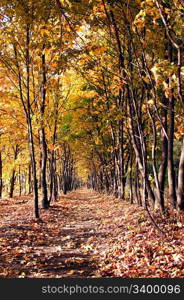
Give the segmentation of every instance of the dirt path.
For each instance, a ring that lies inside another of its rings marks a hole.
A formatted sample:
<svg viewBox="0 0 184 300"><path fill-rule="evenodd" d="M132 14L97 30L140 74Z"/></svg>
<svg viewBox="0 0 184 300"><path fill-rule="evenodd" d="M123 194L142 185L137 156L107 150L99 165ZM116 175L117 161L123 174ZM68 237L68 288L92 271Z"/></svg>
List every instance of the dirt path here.
<svg viewBox="0 0 184 300"><path fill-rule="evenodd" d="M98 194L92 190L81 189L60 197L59 201L52 204L49 210L40 209L40 220L36 221L32 218L33 212L33 200L29 197L19 197L12 199L2 199L0 209L0 277L40 277L44 278L81 277L183 277L184 248L182 236L184 227L179 226L169 219L175 236L171 242L172 232L169 232L170 239L163 240L154 229L147 218L143 209L134 204L103 195ZM157 215L157 220L163 228L168 226L164 219Z"/></svg>
<svg viewBox="0 0 184 300"><path fill-rule="evenodd" d="M108 233L103 229L99 230L102 220L101 215L104 209L104 205L100 207L99 195L92 191L83 189L76 192L72 192L67 196L60 197L60 201L52 204L48 211L41 210L41 221L36 222L32 218L32 200L28 197L24 197L4 200L4 202L0 209L1 216L0 237L1 244L0 248L1 252L0 261L0 273L2 277L61 277L96 277L96 271L99 265L99 258L97 254L97 249L93 247L93 242L97 243L101 249L105 248L105 243Z"/></svg>

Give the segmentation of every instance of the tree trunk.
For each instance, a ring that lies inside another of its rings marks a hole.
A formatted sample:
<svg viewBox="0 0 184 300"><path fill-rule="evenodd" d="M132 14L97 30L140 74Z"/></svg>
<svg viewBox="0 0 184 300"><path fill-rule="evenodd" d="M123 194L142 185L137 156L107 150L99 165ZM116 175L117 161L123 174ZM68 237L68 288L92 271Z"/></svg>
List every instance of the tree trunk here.
<svg viewBox="0 0 184 300"><path fill-rule="evenodd" d="M52 196L52 200L55 201L57 200L58 194L58 184L56 170L56 159L54 154L53 163L53 183Z"/></svg>
<svg viewBox="0 0 184 300"><path fill-rule="evenodd" d="M181 153L179 166L178 177L178 181L177 198L177 206L179 210L184 210L184 140L183 138L183 143Z"/></svg>
<svg viewBox="0 0 184 300"><path fill-rule="evenodd" d="M163 211L164 209L164 195L165 185L166 175L168 156L168 141L163 129L161 129L161 139L162 147L161 162L159 171L158 176L160 191L160 200L159 198L160 203L159 204ZM166 106L167 100L166 102L165 96L162 101L162 103L164 106L164 108L162 108L162 121L166 134L167 132L167 110Z"/></svg>
<svg viewBox="0 0 184 300"><path fill-rule="evenodd" d="M130 191L129 194L130 202L132 205L134 201L133 200L133 156L132 149L129 151L131 151L130 154L130 166L129 181L129 185L130 187L129 186Z"/></svg>
<svg viewBox="0 0 184 300"><path fill-rule="evenodd" d="M27 174L25 170L23 177L24 181L23 179L24 185L24 195L28 194L27 193Z"/></svg>
<svg viewBox="0 0 184 300"><path fill-rule="evenodd" d="M18 177L19 187L19 196L23 195L22 194L22 179L20 166L19 164L19 173Z"/></svg>
<svg viewBox="0 0 184 300"><path fill-rule="evenodd" d="M169 122L168 141L168 179L169 191L169 195L170 201L174 209L175 207L176 209L176 201L177 203L176 194L175 173L174 166L173 152L174 134L174 97L172 96L169 100Z"/></svg>
<svg viewBox="0 0 184 300"><path fill-rule="evenodd" d="M48 196L47 189L46 168L47 164L47 148L45 132L44 125L44 121L43 121L45 109L46 95L46 69L45 54L43 54L42 57L42 77L43 75L42 82L42 100L40 106L40 111L42 119L41 122L40 136L42 152L41 165L41 179L42 199L42 207L46 210L49 206ZM43 47L43 51L45 48L45 44Z"/></svg>
<svg viewBox="0 0 184 300"><path fill-rule="evenodd" d="M118 169L118 197L119 199L123 199L124 197L124 187L123 183L124 177L124 159L123 135L123 126L122 121L119 122L118 135Z"/></svg>
<svg viewBox="0 0 184 300"><path fill-rule="evenodd" d="M138 164L136 164L136 171L135 175L136 173L135 183L135 187L138 203L141 207L143 205L142 202L141 194L140 189L140 174Z"/></svg>
<svg viewBox="0 0 184 300"><path fill-rule="evenodd" d="M0 150L0 198L2 198L3 183L2 180L2 153Z"/></svg>
<svg viewBox="0 0 184 300"><path fill-rule="evenodd" d="M31 161L33 178L33 183L34 203L34 214L36 218L39 218L38 196L38 189L37 174L36 167L35 150L34 145L33 132L31 114L30 94L30 57L29 50L30 38L30 34L29 23L27 26L26 52L26 60L27 80L27 100L26 98L27 104L27 108L25 105L23 96L21 88L21 85L20 88L21 99L24 109L26 115L28 132L29 148Z"/></svg>
<svg viewBox="0 0 184 300"><path fill-rule="evenodd" d="M15 170L13 167L12 174L10 181L10 190L9 197L11 198L13 197L15 182L16 178L15 174L16 174ZM15 149L13 146L14 154L14 162L16 161L18 154L18 145L16 145Z"/></svg>
<svg viewBox="0 0 184 300"><path fill-rule="evenodd" d="M58 190L57 178L56 169L56 160L54 151L53 149L51 153L50 168L50 195L49 204L51 201L55 201L57 200Z"/></svg>
<svg viewBox="0 0 184 300"><path fill-rule="evenodd" d="M10 181L10 190L9 197L12 198L13 198L14 189L16 176L15 175L15 170L13 170L12 173Z"/></svg>
<svg viewBox="0 0 184 300"><path fill-rule="evenodd" d="M30 116L30 114L28 114L27 123L28 127L28 131L29 147L30 155L31 159L31 163L33 179L33 185L34 203L34 214L36 218L39 218L39 214L38 199L38 184L37 179L36 164L35 153L34 144L32 128L32 124Z"/></svg>
<svg viewBox="0 0 184 300"><path fill-rule="evenodd" d="M47 147L45 139L45 132L43 127L40 131L41 140L42 150L41 170L41 180L42 198L42 206L45 210L46 209L50 206L49 205L47 191L47 184L46 175L47 157Z"/></svg>
<svg viewBox="0 0 184 300"><path fill-rule="evenodd" d="M173 157L174 153L173 149L174 145L174 136L175 116L175 111L174 113L175 105L175 99L173 94L173 90L171 84L171 80L169 77L168 83L171 95L169 98L168 117L169 117L168 136L168 179L169 191L169 195L170 201L174 209L176 206L177 201L176 190L175 173L174 166L174 161ZM173 63L174 59L173 58L173 47L172 43L168 40L168 47L169 59L170 63Z"/></svg>
<svg viewBox="0 0 184 300"><path fill-rule="evenodd" d="M31 170L31 164L29 164L28 169L28 194L31 194L32 192L32 185Z"/></svg>
<svg viewBox="0 0 184 300"><path fill-rule="evenodd" d="M38 189L41 190L41 185L42 171L42 151L40 151L39 164L39 168L38 183ZM41 150L41 140L40 142L41 138L40 133L39 131L39 147Z"/></svg>
<svg viewBox="0 0 184 300"><path fill-rule="evenodd" d="M51 201L55 201L57 200L58 192L58 184L56 170L56 156L54 148L51 152L50 167L50 195L49 204ZM57 136L57 129L58 117L58 113L59 97L57 97L56 100L54 107L54 108L56 112L55 120L54 125L53 140L52 138L53 147L54 147L56 142Z"/></svg>

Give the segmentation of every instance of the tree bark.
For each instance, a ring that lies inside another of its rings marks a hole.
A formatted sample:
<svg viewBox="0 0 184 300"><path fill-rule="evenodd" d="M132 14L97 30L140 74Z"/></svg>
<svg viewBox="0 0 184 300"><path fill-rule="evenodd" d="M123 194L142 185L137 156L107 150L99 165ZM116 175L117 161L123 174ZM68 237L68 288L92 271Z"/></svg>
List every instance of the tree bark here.
<svg viewBox="0 0 184 300"><path fill-rule="evenodd" d="M42 198L42 206L45 210L46 209L50 206L49 205L47 191L47 184L46 175L47 157L47 147L45 137L45 132L43 127L40 131L41 142L42 146L42 150L41 165L41 180Z"/></svg>
<svg viewBox="0 0 184 300"><path fill-rule="evenodd" d="M15 175L15 170L13 170L12 173L10 181L10 190L9 197L12 198L13 198L14 189L16 176Z"/></svg>
<svg viewBox="0 0 184 300"><path fill-rule="evenodd" d="M169 198L173 208L176 208L176 204L177 200L176 195L176 190L175 175L173 154L174 138L174 97L172 96L169 100L169 125L168 138L169 136L168 143L168 176L169 194Z"/></svg>
<svg viewBox="0 0 184 300"><path fill-rule="evenodd" d="M23 195L22 194L22 179L20 166L19 164L19 173L18 177L19 185L19 196Z"/></svg>
<svg viewBox="0 0 184 300"><path fill-rule="evenodd" d="M181 153L179 166L178 177L178 181L177 198L177 206L179 210L184 210L184 140L183 138L183 143Z"/></svg>
<svg viewBox="0 0 184 300"><path fill-rule="evenodd" d="M15 173L16 175L15 168L13 168L12 173L12 175L10 181L10 190L9 197L11 198L13 197L15 182L16 178ZM16 145L14 149L13 147L14 153L14 162L16 161L18 154L18 145Z"/></svg>
<svg viewBox="0 0 184 300"><path fill-rule="evenodd" d="M0 150L0 198L2 198L3 183L2 178L2 153Z"/></svg>
<svg viewBox="0 0 184 300"><path fill-rule="evenodd" d="M30 114L29 112L28 115L27 122L28 130L29 148L31 160L32 171L33 179L33 185L34 203L34 214L36 218L39 218L39 214L38 199L38 183L37 179L36 164L35 154L34 143L33 137L32 124Z"/></svg>
<svg viewBox="0 0 184 300"><path fill-rule="evenodd" d="M56 162L55 153L53 149L51 153L50 168L50 195L49 204L51 201L55 201L57 200L58 192L57 176L56 171Z"/></svg>
<svg viewBox="0 0 184 300"><path fill-rule="evenodd" d="M162 108L162 120L164 127L165 131L164 133L163 127L161 130L161 151L162 149L161 158L161 162L159 171L158 176L160 191L160 200L159 198L160 203L159 204L163 211L164 209L164 195L166 176L167 167L168 155L168 142L165 132L168 133L167 132L167 114L166 101L165 96L162 100L162 104L164 105L164 108Z"/></svg>
<svg viewBox="0 0 184 300"><path fill-rule="evenodd" d="M168 84L170 91L171 94L169 98L168 109L168 123L169 121L168 130L168 176L169 194L169 198L173 208L176 208L177 199L176 192L175 171L174 168L174 157L173 159L174 152L173 147L174 149L174 140L175 120L175 110L174 112L175 106L175 99L173 94L173 90L171 86L171 78L168 79ZM174 60L173 53L173 46L170 40L168 38L168 58L171 64Z"/></svg>
<svg viewBox="0 0 184 300"><path fill-rule="evenodd" d="M32 192L32 181L31 174L32 176L31 171L31 165L29 162L28 169L28 194L31 194Z"/></svg>
<svg viewBox="0 0 184 300"><path fill-rule="evenodd" d="M51 201L55 201L57 200L58 192L58 186L56 170L57 165L56 164L56 156L55 151L53 148L51 152L50 167L50 195L49 204ZM57 136L58 115L58 108L59 102L59 98L57 95L56 100L56 101L54 105L55 115L54 129L52 143L53 147L54 147L56 142ZM58 83L59 85L59 82Z"/></svg>
<svg viewBox="0 0 184 300"><path fill-rule="evenodd" d="M134 201L133 198L133 156L132 149L130 149L130 169L129 178L129 182L130 188L129 186L130 191L129 194L130 202L132 205Z"/></svg>
<svg viewBox="0 0 184 300"><path fill-rule="evenodd" d="M46 95L46 67L45 54L42 54L42 77L43 75L42 82L42 98L40 106L40 111L42 119L41 122L40 136L42 153L41 162L41 179L42 199L42 207L46 210L49 206L48 196L47 189L46 169L47 165L47 148L45 132L44 125L44 121L43 121L45 109ZM45 46L44 44L43 49L44 51Z"/></svg>
<svg viewBox="0 0 184 300"><path fill-rule="evenodd" d="M30 94L30 57L29 50L30 38L30 34L29 23L27 26L26 53L26 60L27 80L27 94L26 105L25 105L21 86L19 83L20 89L21 99L24 109L26 116L28 132L29 148L31 161L33 177L33 183L34 203L34 214L36 218L39 218L38 198L38 189L37 174L36 167L35 150L34 145L33 132L31 114Z"/></svg>

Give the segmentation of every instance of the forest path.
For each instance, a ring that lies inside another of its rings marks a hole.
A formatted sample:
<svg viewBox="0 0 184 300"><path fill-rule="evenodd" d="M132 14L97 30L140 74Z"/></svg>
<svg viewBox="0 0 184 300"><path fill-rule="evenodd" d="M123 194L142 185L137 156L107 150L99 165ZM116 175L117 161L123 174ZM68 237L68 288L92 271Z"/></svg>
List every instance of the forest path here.
<svg viewBox="0 0 184 300"><path fill-rule="evenodd" d="M29 197L15 197L12 199L4 199L0 209L1 222L0 229L0 239L1 243L0 248L1 252L0 269L0 277L94 277L98 276L96 272L100 263L100 257L106 249L109 235L112 239L112 228L115 221L112 216L115 206L120 214L120 207L115 205L114 198L100 195L93 191L84 188L79 190L71 192L67 195L61 196L58 202L52 203L48 210L40 210L40 220L36 221L32 218L33 208L33 200ZM103 227L104 223L111 225Z"/></svg>
<svg viewBox="0 0 184 300"><path fill-rule="evenodd" d="M2 199L0 207L0 277L18 277L51 278L76 277L184 277L184 225L175 223L175 216L165 219L159 215L155 216L162 229L169 230L169 239L163 239L151 224L145 213L144 209L134 204L105 195L100 195L94 191L83 188L61 196L57 202L53 202L48 210L40 209L40 220L33 219L33 201L31 197L15 197L11 199Z"/></svg>

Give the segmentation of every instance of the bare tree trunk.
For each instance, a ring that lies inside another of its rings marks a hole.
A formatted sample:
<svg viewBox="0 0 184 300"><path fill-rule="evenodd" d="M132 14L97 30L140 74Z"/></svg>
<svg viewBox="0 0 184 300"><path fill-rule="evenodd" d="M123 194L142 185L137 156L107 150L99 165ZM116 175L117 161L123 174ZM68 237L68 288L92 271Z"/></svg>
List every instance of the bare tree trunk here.
<svg viewBox="0 0 184 300"><path fill-rule="evenodd" d="M49 202L54 201L56 201L57 200L58 192L57 175L56 172L56 160L54 151L53 149L51 153L50 166L50 197Z"/></svg>
<svg viewBox="0 0 184 300"><path fill-rule="evenodd" d="M13 168L12 173L12 175L10 181L10 190L9 197L11 198L13 197L15 182L16 178L15 173L16 175L15 168ZM18 154L18 149L19 151L18 146L17 144L14 149L14 147L13 146L14 156L14 162L16 161Z"/></svg>
<svg viewBox="0 0 184 300"><path fill-rule="evenodd" d="M123 126L122 121L119 122L118 135L118 197L119 199L123 199L124 197L124 187L123 183L124 175L124 161L123 156L124 158L123 135Z"/></svg>
<svg viewBox="0 0 184 300"><path fill-rule="evenodd" d="M23 195L22 194L22 179L20 165L19 166L19 172L18 176L19 188L19 196Z"/></svg>
<svg viewBox="0 0 184 300"><path fill-rule="evenodd" d="M183 143L181 153L179 166L178 177L178 181L177 198L177 206L179 210L184 210L184 140L183 138Z"/></svg>
<svg viewBox="0 0 184 300"><path fill-rule="evenodd" d="M131 153L130 151L130 172L129 176L130 192L129 196L130 198L130 202L132 205L134 201L133 198L133 156L132 149L130 149Z"/></svg>
<svg viewBox="0 0 184 300"><path fill-rule="evenodd" d="M31 171L31 164L29 164L28 167L28 194L31 194L32 192L32 181L31 174L32 176Z"/></svg>
<svg viewBox="0 0 184 300"><path fill-rule="evenodd" d="M171 80L169 77L168 82L168 84L170 91L171 94L169 98L168 109L168 119L169 123L168 128L168 175L169 195L170 201L174 209L175 208L176 208L177 199L176 192L175 170L174 169L174 161L173 157L174 153L173 148L174 148L174 144L175 116L175 110L174 112L175 106L175 99L173 94L173 90L171 84ZM172 42L168 39L168 57L171 64L174 60L173 55L174 51L173 50L173 46Z"/></svg>
<svg viewBox="0 0 184 300"><path fill-rule="evenodd" d="M50 195L49 204L51 201L55 201L57 200L58 192L58 186L56 170L56 156L55 151L56 150L52 149L51 153L50 166ZM54 125L54 129L52 143L54 148L55 142L56 144L57 134L58 116L58 108L59 102L59 98L57 95L56 99L56 103L55 101L54 108L56 113Z"/></svg>
<svg viewBox="0 0 184 300"><path fill-rule="evenodd" d="M16 176L15 175L15 170L13 170L12 173L10 181L10 188L9 197L12 198L13 198L14 189Z"/></svg>
<svg viewBox="0 0 184 300"><path fill-rule="evenodd" d="M27 193L27 174L25 170L24 172L24 176L23 174L24 182L24 195L28 194Z"/></svg>
<svg viewBox="0 0 184 300"><path fill-rule="evenodd" d="M41 168L41 180L42 198L42 206L45 210L46 209L50 206L49 205L47 191L47 184L46 175L47 157L47 147L45 139L45 132L43 127L40 131L41 140L42 148Z"/></svg>
<svg viewBox="0 0 184 300"><path fill-rule="evenodd" d="M162 147L161 162L159 171L158 176L159 183L160 189L160 203L159 203L162 209L164 209L164 193L165 187L166 175L168 156L168 141L163 129L162 127L161 132L161 139ZM162 108L162 120L166 134L167 132L167 114L166 101L165 96L162 101L162 103L164 106L164 108Z"/></svg>
<svg viewBox="0 0 184 300"><path fill-rule="evenodd" d="M139 172L140 174L138 165L136 162L136 168L135 177L136 175L135 180L135 191L137 199L137 203L141 206L143 205L142 202L142 200L140 190L140 177Z"/></svg>
<svg viewBox="0 0 184 300"><path fill-rule="evenodd" d="M29 25L27 25L27 29L26 52L26 59L27 79L27 98L26 100L27 102L25 106L22 90L20 85L21 100L24 108L24 109L26 116L28 131L29 148L31 161L32 166L33 180L34 203L34 214L36 218L39 218L38 198L38 189L37 174L36 167L35 150L34 145L33 132L31 114L30 94L30 56L29 52L30 36L30 32Z"/></svg>
<svg viewBox="0 0 184 300"><path fill-rule="evenodd" d="M42 77L43 75L42 84L42 99L40 107L40 111L42 119L41 122L40 136L42 152L41 165L41 179L42 199L42 207L46 210L49 206L48 196L47 189L46 168L47 166L47 148L45 132L44 125L44 121L43 121L45 109L46 95L46 69L45 54L42 54ZM44 51L45 46L44 44L43 49Z"/></svg>
<svg viewBox="0 0 184 300"><path fill-rule="evenodd" d="M33 179L33 185L34 203L34 213L36 218L39 218L39 214L38 199L38 186L36 170L36 164L35 153L34 144L32 128L32 124L30 116L30 114L28 114L27 124L28 126L28 132L29 144L29 148L31 160L32 171Z"/></svg>
<svg viewBox="0 0 184 300"><path fill-rule="evenodd" d="M2 198L3 183L2 178L2 153L0 150L0 198Z"/></svg>
<svg viewBox="0 0 184 300"><path fill-rule="evenodd" d="M170 201L174 209L175 207L176 209L176 201L177 203L176 194L175 173L174 167L173 152L174 134L174 97L172 96L169 100L169 125L168 138L169 136L168 143L168 177L169 191L169 195Z"/></svg>

